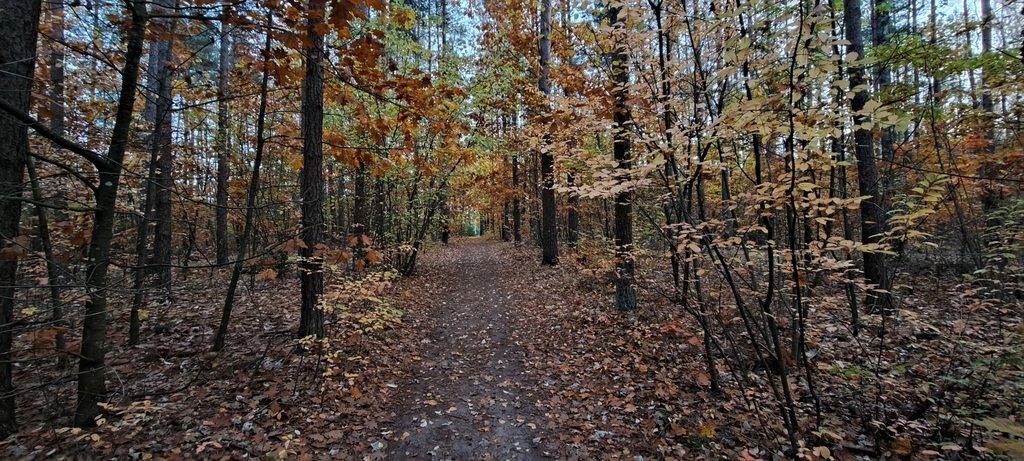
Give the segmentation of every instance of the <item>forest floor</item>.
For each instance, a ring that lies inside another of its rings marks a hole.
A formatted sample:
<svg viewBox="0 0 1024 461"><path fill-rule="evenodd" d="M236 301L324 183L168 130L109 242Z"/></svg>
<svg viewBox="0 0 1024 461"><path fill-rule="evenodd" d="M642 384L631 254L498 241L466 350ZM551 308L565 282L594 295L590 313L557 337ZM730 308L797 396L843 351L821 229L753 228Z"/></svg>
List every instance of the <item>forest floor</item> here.
<svg viewBox="0 0 1024 461"><path fill-rule="evenodd" d="M424 251L416 275L386 282L328 280L327 299L356 291L373 302L353 302L333 315L328 344L295 348L298 284L293 278L247 282L239 297L226 351L208 352L223 290L223 274L194 271L187 280L181 280L173 298L152 306L142 346L124 348L125 315L113 318L108 358L111 401L105 421L97 430L67 429L74 400L73 369L58 369L54 356L31 356L15 368L22 431L0 444L0 457L15 459L515 459L779 459L785 441L772 392L757 364L741 363L737 353L721 354L717 367L723 388L713 390L703 357L702 336L696 322L654 291L660 274L639 274L642 309L629 313L614 312L608 276L610 257L596 250L565 253L559 267L539 266L535 248L478 239L464 239ZM993 456L985 447L999 433L968 422L993 417L1020 420L1024 396L1021 361L1021 312L1013 306L971 303L958 280L917 274L901 308L882 325L880 316L865 316L864 333L852 338L841 296L823 296L810 312L808 337L816 393L811 394L804 378L794 377L791 385L802 429L805 459L970 459ZM721 344L721 353L744 345ZM821 418L815 418L815 397L820 402Z"/></svg>

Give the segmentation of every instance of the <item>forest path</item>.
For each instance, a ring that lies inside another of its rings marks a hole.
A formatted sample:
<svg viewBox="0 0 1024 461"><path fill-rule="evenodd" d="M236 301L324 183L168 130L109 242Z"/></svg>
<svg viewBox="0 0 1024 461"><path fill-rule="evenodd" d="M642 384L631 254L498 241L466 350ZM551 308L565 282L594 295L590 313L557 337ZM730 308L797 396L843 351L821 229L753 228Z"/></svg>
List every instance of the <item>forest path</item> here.
<svg viewBox="0 0 1024 461"><path fill-rule="evenodd" d="M534 386L523 365L527 351L515 338L516 324L523 324L518 306L522 286L516 285L516 273L502 255L503 243L466 238L429 256L417 277L426 277L441 285L439 295L423 301L429 308L429 333L419 344L413 369L407 370L407 382L401 383L392 405L395 414L387 459L482 460L530 460L547 458L542 449L541 413L535 406Z"/></svg>

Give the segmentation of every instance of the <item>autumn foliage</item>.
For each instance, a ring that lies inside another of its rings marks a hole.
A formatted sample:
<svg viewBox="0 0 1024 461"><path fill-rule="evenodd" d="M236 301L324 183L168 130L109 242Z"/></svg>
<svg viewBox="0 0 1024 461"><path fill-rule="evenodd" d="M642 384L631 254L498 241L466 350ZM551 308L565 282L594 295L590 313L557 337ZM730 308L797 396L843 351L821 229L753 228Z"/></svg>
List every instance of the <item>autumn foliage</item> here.
<svg viewBox="0 0 1024 461"><path fill-rule="evenodd" d="M524 457L512 439L547 457L573 459L857 459L861 458L952 459L1024 457L1021 428L1024 267L1023 19L1015 2L841 1L307 0L55 2L0 0L0 392L0 449L12 457L86 456L178 459L216 457L388 458L434 434L416 410L448 418L446 395L469 389L464 378L531 410L514 414L481 396L470 439L496 444L488 456ZM516 364L499 380L488 356ZM515 421L507 434L482 414Z"/></svg>

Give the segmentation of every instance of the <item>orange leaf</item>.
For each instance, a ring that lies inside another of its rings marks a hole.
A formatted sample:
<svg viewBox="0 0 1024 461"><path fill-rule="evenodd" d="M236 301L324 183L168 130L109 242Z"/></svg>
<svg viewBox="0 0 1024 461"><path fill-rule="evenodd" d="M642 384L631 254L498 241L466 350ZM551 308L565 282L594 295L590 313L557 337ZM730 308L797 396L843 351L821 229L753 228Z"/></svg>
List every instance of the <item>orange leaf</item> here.
<svg viewBox="0 0 1024 461"><path fill-rule="evenodd" d="M266 280L272 280L276 278L278 274L274 269L267 269L260 272L255 276L255 280L261 281Z"/></svg>

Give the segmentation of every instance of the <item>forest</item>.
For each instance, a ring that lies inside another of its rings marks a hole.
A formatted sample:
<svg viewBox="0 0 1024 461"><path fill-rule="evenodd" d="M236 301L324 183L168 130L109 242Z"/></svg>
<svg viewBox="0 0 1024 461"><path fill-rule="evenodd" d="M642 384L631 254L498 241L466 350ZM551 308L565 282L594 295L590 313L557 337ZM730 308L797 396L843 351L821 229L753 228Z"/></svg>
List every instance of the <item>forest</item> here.
<svg viewBox="0 0 1024 461"><path fill-rule="evenodd" d="M0 457L7 459L111 459L766 460L1024 460L1024 1L1005 0L0 0Z"/></svg>

